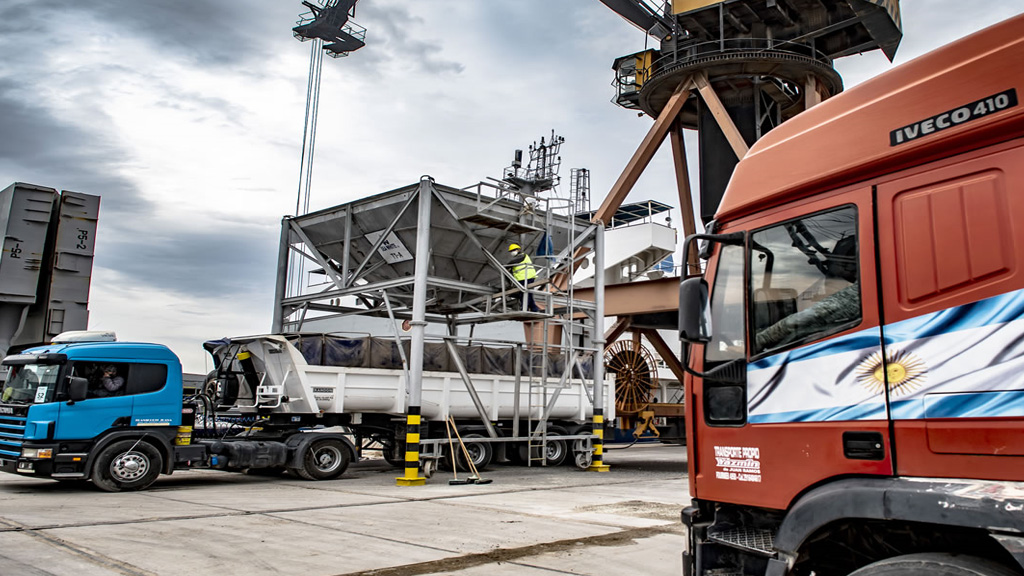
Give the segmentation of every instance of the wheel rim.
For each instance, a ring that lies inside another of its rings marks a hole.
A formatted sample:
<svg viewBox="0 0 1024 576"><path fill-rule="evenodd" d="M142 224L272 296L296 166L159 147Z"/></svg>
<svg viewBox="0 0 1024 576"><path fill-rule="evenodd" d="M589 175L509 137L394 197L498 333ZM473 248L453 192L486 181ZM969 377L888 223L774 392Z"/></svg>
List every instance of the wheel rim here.
<svg viewBox="0 0 1024 576"><path fill-rule="evenodd" d="M135 452L128 452L119 456L112 461L110 467L110 472L112 477L118 480L128 482L137 480L145 476L150 469L149 460L143 454Z"/></svg>
<svg viewBox="0 0 1024 576"><path fill-rule="evenodd" d="M554 435L549 435L546 445L546 459L549 461L556 461L564 457L565 449L565 445L564 441L558 440L553 440Z"/></svg>
<svg viewBox="0 0 1024 576"><path fill-rule="evenodd" d="M342 461L342 456L341 451L338 447L329 445L317 448L313 453L313 461L317 470L324 473L332 472L338 468Z"/></svg>
<svg viewBox="0 0 1024 576"><path fill-rule="evenodd" d="M472 464L479 466L483 459L484 449L479 443L474 443L466 443L466 449L469 455L469 459L474 463Z"/></svg>

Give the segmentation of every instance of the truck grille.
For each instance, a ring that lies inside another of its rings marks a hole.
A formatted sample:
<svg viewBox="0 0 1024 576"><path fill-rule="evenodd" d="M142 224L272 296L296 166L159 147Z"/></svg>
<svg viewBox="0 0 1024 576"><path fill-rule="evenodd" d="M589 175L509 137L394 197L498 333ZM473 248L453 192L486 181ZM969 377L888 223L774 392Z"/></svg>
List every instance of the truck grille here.
<svg viewBox="0 0 1024 576"><path fill-rule="evenodd" d="M18 458L21 454L21 448L24 437L26 425L26 417L3 415L0 418L0 457Z"/></svg>

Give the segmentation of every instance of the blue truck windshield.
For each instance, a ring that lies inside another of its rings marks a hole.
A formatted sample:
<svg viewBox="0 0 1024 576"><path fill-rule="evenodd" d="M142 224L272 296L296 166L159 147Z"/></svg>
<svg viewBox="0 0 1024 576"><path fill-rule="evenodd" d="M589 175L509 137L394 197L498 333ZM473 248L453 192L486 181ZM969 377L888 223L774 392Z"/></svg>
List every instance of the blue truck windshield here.
<svg viewBox="0 0 1024 576"><path fill-rule="evenodd" d="M50 364L26 364L11 367L11 371L0 393L0 401L6 403L25 404L46 402L52 399L57 382L61 366Z"/></svg>

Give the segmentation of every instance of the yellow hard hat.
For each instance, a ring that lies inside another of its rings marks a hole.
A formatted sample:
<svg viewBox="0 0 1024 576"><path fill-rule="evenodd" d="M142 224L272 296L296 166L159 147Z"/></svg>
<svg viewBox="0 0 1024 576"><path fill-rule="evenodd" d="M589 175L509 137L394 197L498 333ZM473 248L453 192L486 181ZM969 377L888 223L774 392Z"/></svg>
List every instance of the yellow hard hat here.
<svg viewBox="0 0 1024 576"><path fill-rule="evenodd" d="M517 244L514 243L509 245L508 250L509 251L519 250L522 248Z"/></svg>

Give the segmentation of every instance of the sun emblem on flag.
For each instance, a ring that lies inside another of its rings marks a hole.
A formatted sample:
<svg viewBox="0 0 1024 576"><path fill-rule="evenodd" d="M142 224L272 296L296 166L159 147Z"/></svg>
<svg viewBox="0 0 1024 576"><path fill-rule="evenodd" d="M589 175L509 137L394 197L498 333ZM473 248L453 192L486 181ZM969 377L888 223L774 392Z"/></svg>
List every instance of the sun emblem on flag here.
<svg viewBox="0 0 1024 576"><path fill-rule="evenodd" d="M863 361L856 370L857 378L861 384L877 395L883 391L887 381L891 395L896 396L908 394L917 389L923 384L927 376L927 367L924 361L914 354L901 350L893 350L888 353L883 363L882 351L876 352Z"/></svg>

